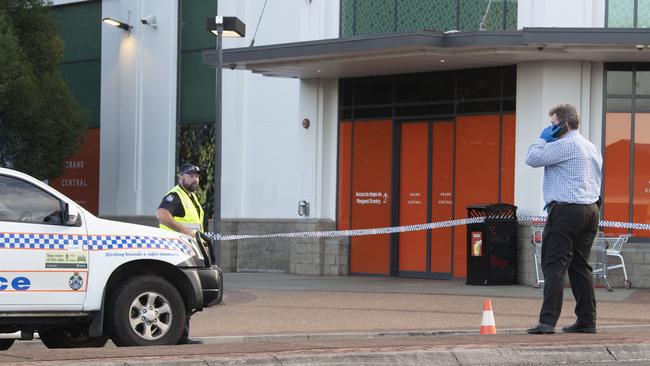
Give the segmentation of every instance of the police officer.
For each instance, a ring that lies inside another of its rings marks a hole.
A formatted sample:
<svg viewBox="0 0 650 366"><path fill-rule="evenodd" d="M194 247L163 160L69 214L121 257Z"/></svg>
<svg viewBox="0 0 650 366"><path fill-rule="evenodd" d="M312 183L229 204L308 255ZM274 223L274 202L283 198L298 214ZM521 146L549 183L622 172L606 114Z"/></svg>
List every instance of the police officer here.
<svg viewBox="0 0 650 366"><path fill-rule="evenodd" d="M178 176L178 184L169 191L163 199L156 213L161 228L180 232L193 237L197 231L204 232L204 212L194 192L198 189L200 173L199 167L193 164L187 163L181 165Z"/></svg>
<svg viewBox="0 0 650 366"><path fill-rule="evenodd" d="M156 217L158 220L161 228L179 232L194 237L197 231L204 232L204 212L194 192L198 189L200 173L199 167L190 163L185 163L180 166L178 177L178 184L171 189L164 197L156 213ZM183 334L178 344L198 344L202 341L189 339L189 319L188 317Z"/></svg>

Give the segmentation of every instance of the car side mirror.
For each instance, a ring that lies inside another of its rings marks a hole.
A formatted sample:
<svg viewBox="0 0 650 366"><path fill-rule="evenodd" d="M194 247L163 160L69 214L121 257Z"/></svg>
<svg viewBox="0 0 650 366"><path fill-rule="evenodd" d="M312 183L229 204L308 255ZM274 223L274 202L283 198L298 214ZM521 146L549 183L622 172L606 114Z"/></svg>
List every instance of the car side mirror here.
<svg viewBox="0 0 650 366"><path fill-rule="evenodd" d="M77 207L75 205L71 205L67 203L65 203L64 215L64 219L65 225L70 226L72 226L76 225L77 219L79 215L79 211Z"/></svg>

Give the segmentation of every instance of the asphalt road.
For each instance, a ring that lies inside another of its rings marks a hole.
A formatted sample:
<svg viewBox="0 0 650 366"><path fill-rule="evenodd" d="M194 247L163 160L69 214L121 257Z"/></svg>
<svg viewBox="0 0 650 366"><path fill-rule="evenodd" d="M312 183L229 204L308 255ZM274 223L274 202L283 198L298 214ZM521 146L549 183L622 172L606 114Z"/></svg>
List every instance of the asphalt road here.
<svg viewBox="0 0 650 366"><path fill-rule="evenodd" d="M196 314L191 321L191 337L204 341L202 345L159 347L118 348L110 344L101 349L48 350L38 341L20 341L8 351L0 352L0 365L17 365L93 364L101 365L164 364L186 365L275 364L439 364L444 365L566 363L586 364L599 363L648 364L650 360L650 289L616 289L612 292L596 288L598 303L598 334L562 334L535 336L526 334L524 329L535 323L541 302L541 290L522 286L477 287L464 285L461 281L441 281L371 277L316 277L269 273L227 273L226 278L225 304ZM498 335L478 335L485 298L491 299ZM574 301L567 289L562 318L558 326L572 323Z"/></svg>

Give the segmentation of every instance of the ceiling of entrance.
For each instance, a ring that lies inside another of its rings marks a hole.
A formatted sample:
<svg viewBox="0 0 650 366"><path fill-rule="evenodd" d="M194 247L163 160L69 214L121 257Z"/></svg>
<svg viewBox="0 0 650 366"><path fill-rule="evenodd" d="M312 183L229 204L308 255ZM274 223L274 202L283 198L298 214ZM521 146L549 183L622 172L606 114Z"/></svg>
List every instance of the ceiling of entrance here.
<svg viewBox="0 0 650 366"><path fill-rule="evenodd" d="M307 79L312 78L340 78L473 68L541 61L647 62L650 58L650 29L576 28L525 28L519 31L507 32L444 33L430 32L392 34L370 37L323 40L224 50L223 59L224 68L248 70L270 76ZM214 50L204 51L204 62L214 67L216 63L216 54Z"/></svg>

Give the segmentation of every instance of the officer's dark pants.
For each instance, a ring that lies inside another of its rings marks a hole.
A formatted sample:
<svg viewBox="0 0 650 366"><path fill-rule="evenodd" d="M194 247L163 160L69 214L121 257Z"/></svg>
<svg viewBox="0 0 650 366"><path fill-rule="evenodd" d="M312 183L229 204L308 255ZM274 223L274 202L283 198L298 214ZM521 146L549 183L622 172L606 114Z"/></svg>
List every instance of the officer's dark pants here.
<svg viewBox="0 0 650 366"><path fill-rule="evenodd" d="M581 205L577 204L564 204L560 203L551 207L543 233L542 242L542 268L544 276L544 299L538 322L555 326L560 315L563 301L564 275L567 269L572 290L576 303L575 312L578 324L586 326L595 326L596 318L596 304L593 286L592 268L588 263L591 248L598 228L599 218L599 212L596 204Z"/></svg>

